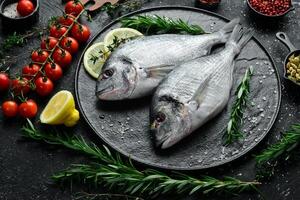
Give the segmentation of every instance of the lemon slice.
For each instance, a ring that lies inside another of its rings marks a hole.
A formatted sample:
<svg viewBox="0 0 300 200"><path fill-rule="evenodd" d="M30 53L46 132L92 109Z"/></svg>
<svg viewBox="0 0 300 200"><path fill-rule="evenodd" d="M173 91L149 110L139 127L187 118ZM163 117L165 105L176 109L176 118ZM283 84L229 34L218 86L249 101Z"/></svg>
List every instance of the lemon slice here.
<svg viewBox="0 0 300 200"><path fill-rule="evenodd" d="M107 34L104 38L104 43L106 47L112 45L115 38L118 38L119 40L123 39L127 39L134 38L139 36L143 36L143 34L136 30L131 28L118 28L113 30L108 33Z"/></svg>
<svg viewBox="0 0 300 200"><path fill-rule="evenodd" d="M110 53L105 46L103 42L99 42L101 43L96 43L87 49L84 55L84 66L87 72L94 78L98 78L99 75L101 71L102 67Z"/></svg>
<svg viewBox="0 0 300 200"><path fill-rule="evenodd" d="M68 91L64 90L62 90L54 95L50 100L42 112L40 116L40 119L42 123L48 124L52 125L63 124L68 120L69 121L73 121L69 119L75 119L77 123L78 119L75 117L70 117L73 113L75 109L75 102L72 93Z"/></svg>

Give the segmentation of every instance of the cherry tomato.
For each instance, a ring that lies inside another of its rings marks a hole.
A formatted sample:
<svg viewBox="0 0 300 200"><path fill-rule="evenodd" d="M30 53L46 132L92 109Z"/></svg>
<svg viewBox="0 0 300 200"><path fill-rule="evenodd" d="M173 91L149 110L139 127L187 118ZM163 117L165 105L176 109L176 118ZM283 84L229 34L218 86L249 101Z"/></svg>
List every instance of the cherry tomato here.
<svg viewBox="0 0 300 200"><path fill-rule="evenodd" d="M35 101L31 99L29 100L28 100L20 104L19 107L18 111L21 116L25 118L32 118L36 116L38 109L38 107Z"/></svg>
<svg viewBox="0 0 300 200"><path fill-rule="evenodd" d="M41 73L40 72L40 66L35 64L30 64L25 66L24 66L22 70L22 76L28 79L29 80L33 78L35 75L35 79L36 78L40 77Z"/></svg>
<svg viewBox="0 0 300 200"><path fill-rule="evenodd" d="M86 42L89 38L91 33L90 34L90 30L87 26L79 24L75 24L72 28L71 30L71 34L73 37L74 38L78 41L82 43Z"/></svg>
<svg viewBox="0 0 300 200"><path fill-rule="evenodd" d="M41 49L51 50L55 47L58 42L58 40L56 38L52 37L46 37L48 38L43 38L41 44Z"/></svg>
<svg viewBox="0 0 300 200"><path fill-rule="evenodd" d="M29 0L22 0L20 1L19 1L17 5L17 9L18 13L22 16L27 16L33 12L35 8L34 4Z"/></svg>
<svg viewBox="0 0 300 200"><path fill-rule="evenodd" d="M72 55L66 50L56 49L58 50L55 50L53 54L53 58L54 62L61 66L63 68L65 68L71 64L72 60Z"/></svg>
<svg viewBox="0 0 300 200"><path fill-rule="evenodd" d="M63 38L60 44L62 48L68 51L72 54L76 53L78 51L79 45L78 43L74 38L70 37L67 37Z"/></svg>
<svg viewBox="0 0 300 200"><path fill-rule="evenodd" d="M40 50L36 50L32 52L31 58L33 62L42 63L44 63L47 59L49 55L50 54L46 51Z"/></svg>
<svg viewBox="0 0 300 200"><path fill-rule="evenodd" d="M22 93L25 94L27 94L30 90L31 89L29 83L28 79L23 77L24 78L20 77L22 78L12 80L12 90L15 95L18 95Z"/></svg>
<svg viewBox="0 0 300 200"><path fill-rule="evenodd" d="M45 66L45 72L47 77L54 81L56 81L62 77L63 73L62 69L61 68L58 64L54 63L47 63Z"/></svg>
<svg viewBox="0 0 300 200"><path fill-rule="evenodd" d="M2 107L1 105L2 111L4 116L9 117L13 117L17 116L18 112L18 106L16 102L14 101L5 101L4 103L3 101Z"/></svg>
<svg viewBox="0 0 300 200"><path fill-rule="evenodd" d="M59 38L67 32L67 28L63 26L57 25L52 25L50 28L50 36L57 38Z"/></svg>
<svg viewBox="0 0 300 200"><path fill-rule="evenodd" d="M69 1L65 6L65 13L75 15L73 16L78 16L80 13L84 8L82 4L81 5L80 1Z"/></svg>
<svg viewBox="0 0 300 200"><path fill-rule="evenodd" d="M65 15L58 18L58 22L62 25L68 26L72 25L73 21L74 23L75 16L74 16L70 14L65 14Z"/></svg>
<svg viewBox="0 0 300 200"><path fill-rule="evenodd" d="M10 84L10 80L8 74L4 73L5 72L0 72L0 92L5 91L7 91L9 88Z"/></svg>
<svg viewBox="0 0 300 200"><path fill-rule="evenodd" d="M36 88L36 92L41 96L46 96L50 94L53 90L54 86L52 81L49 78L45 77L42 77L38 78L35 82Z"/></svg>

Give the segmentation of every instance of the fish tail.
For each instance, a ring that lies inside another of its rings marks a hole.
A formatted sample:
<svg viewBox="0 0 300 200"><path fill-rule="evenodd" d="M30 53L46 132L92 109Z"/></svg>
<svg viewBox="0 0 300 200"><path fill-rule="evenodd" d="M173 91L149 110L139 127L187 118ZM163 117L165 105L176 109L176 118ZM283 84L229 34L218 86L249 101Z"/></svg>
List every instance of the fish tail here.
<svg viewBox="0 0 300 200"><path fill-rule="evenodd" d="M229 22L220 30L217 32L221 34L222 38L224 38L224 41L222 42L226 42L228 39L230 35L230 34L233 30L236 25L239 24L240 20L240 18L235 18Z"/></svg>
<svg viewBox="0 0 300 200"><path fill-rule="evenodd" d="M235 54L238 54L242 48L246 45L248 41L252 38L253 34L253 29L242 28L241 25L236 25L227 43L226 42L226 47L231 46L233 46L235 51Z"/></svg>

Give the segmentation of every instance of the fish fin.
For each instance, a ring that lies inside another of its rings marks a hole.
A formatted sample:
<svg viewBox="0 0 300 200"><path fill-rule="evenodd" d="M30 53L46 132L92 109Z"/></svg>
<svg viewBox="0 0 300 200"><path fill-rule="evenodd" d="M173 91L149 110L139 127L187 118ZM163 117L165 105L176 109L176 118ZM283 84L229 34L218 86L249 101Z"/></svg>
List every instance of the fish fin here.
<svg viewBox="0 0 300 200"><path fill-rule="evenodd" d="M252 38L253 34L253 29L243 29L240 25L236 25L227 43L226 42L226 46L234 46L235 50L235 53L238 54L242 48L246 45L248 41Z"/></svg>
<svg viewBox="0 0 300 200"><path fill-rule="evenodd" d="M145 70L149 78L150 77L161 77L166 75L174 69L175 65L169 65L165 64L167 65L159 65L146 68Z"/></svg>
<svg viewBox="0 0 300 200"><path fill-rule="evenodd" d="M224 42L226 42L230 35L230 34L233 30L236 25L239 24L240 20L240 18L235 18L226 24L225 25L223 28L218 31L223 37L221 38L224 38Z"/></svg>
<svg viewBox="0 0 300 200"><path fill-rule="evenodd" d="M202 83L198 88L194 95L189 102L189 106L190 105L196 110L198 109L203 100L205 94L204 92L208 85L209 80L210 80L211 75L210 75L206 77Z"/></svg>

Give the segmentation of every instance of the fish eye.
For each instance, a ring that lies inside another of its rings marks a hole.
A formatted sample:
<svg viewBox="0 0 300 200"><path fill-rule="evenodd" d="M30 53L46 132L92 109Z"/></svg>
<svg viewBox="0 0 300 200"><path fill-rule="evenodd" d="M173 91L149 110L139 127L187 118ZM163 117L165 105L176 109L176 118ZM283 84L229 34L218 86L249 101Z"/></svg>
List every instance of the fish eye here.
<svg viewBox="0 0 300 200"><path fill-rule="evenodd" d="M164 113L158 112L160 113L157 113L156 117L155 115L155 121L159 123L163 122L164 120L165 122L166 117Z"/></svg>
<svg viewBox="0 0 300 200"><path fill-rule="evenodd" d="M114 70L112 69L108 69L103 72L103 77L102 75L103 79L106 79L112 76L113 76L114 72Z"/></svg>

